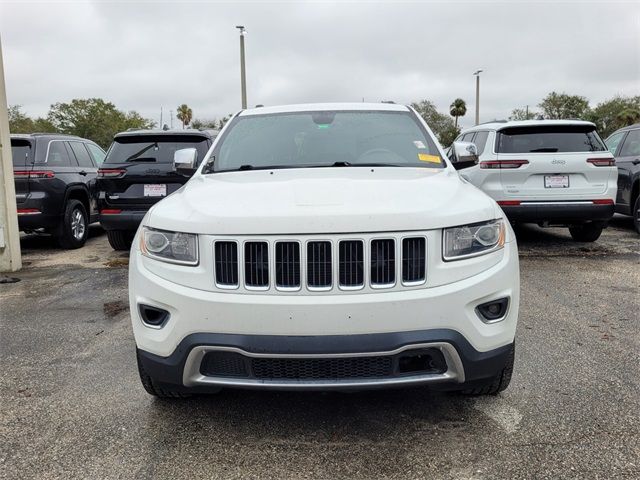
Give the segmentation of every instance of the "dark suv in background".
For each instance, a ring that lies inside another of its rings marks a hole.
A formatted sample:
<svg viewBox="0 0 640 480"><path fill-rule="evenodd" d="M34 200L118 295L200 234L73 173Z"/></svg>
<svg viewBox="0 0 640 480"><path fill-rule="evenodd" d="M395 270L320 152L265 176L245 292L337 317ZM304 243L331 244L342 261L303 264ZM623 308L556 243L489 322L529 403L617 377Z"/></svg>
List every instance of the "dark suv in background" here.
<svg viewBox="0 0 640 480"><path fill-rule="evenodd" d="M116 250L128 250L139 224L150 207L185 184L189 178L175 171L173 161L175 151L186 148L195 148L197 152L197 163L201 162L215 138L217 131L183 130L135 130L117 134L107 153L104 164L98 172L98 200L101 217L100 221L102 226L107 232L109 243Z"/></svg>
<svg viewBox="0 0 640 480"><path fill-rule="evenodd" d="M635 230L640 234L640 124L636 124L621 129L615 132L608 137L605 142L610 151L615 157L616 164L618 168L618 190L616 204L616 212L619 213L633 216Z"/></svg>
<svg viewBox="0 0 640 480"><path fill-rule="evenodd" d="M11 135L11 142L19 228L26 233L41 231L54 235L62 248L78 248L84 245L88 235L88 225L98 220L96 181L97 171L104 159L105 153L99 146L89 140L70 135L33 133L25 135Z"/></svg>

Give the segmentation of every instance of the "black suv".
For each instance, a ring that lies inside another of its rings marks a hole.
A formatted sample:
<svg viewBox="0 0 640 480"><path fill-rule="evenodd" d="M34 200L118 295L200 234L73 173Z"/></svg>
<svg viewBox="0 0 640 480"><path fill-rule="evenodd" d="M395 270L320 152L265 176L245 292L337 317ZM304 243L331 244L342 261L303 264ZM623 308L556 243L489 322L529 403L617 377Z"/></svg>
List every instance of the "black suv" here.
<svg viewBox="0 0 640 480"><path fill-rule="evenodd" d="M97 171L105 157L105 152L92 141L71 135L33 133L26 135L11 135L11 142L19 228L25 232L44 231L54 235L62 248L78 248L84 245L88 235L88 225L98 220L96 183Z"/></svg>
<svg viewBox="0 0 640 480"><path fill-rule="evenodd" d="M640 124L636 124L621 129L615 132L607 138L605 142L610 151L614 154L618 171L618 191L615 209L617 213L633 216L635 230L640 234Z"/></svg>
<svg viewBox="0 0 640 480"><path fill-rule="evenodd" d="M150 207L185 184L189 178L175 171L173 161L175 151L186 148L195 148L197 152L197 163L201 162L215 138L217 131L183 130L135 130L117 134L107 153L104 164L98 172L98 200L101 216L100 221L102 226L107 232L109 243L116 250L128 250L139 224Z"/></svg>

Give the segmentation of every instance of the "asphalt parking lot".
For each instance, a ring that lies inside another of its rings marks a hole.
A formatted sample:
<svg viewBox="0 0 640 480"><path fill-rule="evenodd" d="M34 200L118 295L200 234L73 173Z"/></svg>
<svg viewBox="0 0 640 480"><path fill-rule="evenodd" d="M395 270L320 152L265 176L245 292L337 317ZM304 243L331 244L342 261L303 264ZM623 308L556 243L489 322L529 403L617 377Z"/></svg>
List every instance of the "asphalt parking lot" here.
<svg viewBox="0 0 640 480"><path fill-rule="evenodd" d="M633 231L630 218L617 217L594 245L574 243L566 230L523 227L517 231L520 248L522 294L514 378L509 389L497 397L471 398L419 389L349 394L229 392L181 401L159 401L146 394L138 381L127 302L127 254L111 251L103 232L96 226L86 247L75 251L58 250L48 237L23 236L24 269L15 275L21 282L0 285L0 478L299 478L426 478L459 479L522 478L639 478L640 470L640 237Z"/></svg>

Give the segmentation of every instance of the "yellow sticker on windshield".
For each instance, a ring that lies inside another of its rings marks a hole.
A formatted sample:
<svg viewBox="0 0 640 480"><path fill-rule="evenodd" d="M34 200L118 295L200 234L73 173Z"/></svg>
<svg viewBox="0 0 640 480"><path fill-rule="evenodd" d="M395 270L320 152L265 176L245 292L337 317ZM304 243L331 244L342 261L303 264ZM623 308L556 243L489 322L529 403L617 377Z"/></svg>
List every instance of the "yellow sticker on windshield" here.
<svg viewBox="0 0 640 480"><path fill-rule="evenodd" d="M421 161L433 163L440 163L441 161L440 157L436 155L432 155L420 153L418 153L418 159Z"/></svg>

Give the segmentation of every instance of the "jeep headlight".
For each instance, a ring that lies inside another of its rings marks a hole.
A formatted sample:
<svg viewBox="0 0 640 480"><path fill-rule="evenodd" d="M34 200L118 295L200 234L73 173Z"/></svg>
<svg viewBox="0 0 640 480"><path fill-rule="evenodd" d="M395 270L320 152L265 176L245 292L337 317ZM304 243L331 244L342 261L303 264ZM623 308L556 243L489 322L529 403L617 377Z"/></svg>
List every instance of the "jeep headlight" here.
<svg viewBox="0 0 640 480"><path fill-rule="evenodd" d="M150 228L145 226L142 229L140 240L140 247L143 254L149 257L166 262L193 266L198 264L198 248L197 235L193 234L161 230Z"/></svg>
<svg viewBox="0 0 640 480"><path fill-rule="evenodd" d="M443 258L445 261L456 260L484 254L497 250L503 247L505 242L505 225L502 219L486 222L478 223L444 229L443 238Z"/></svg>

